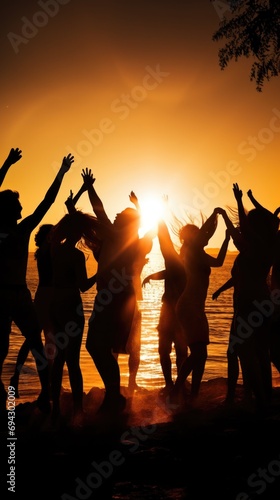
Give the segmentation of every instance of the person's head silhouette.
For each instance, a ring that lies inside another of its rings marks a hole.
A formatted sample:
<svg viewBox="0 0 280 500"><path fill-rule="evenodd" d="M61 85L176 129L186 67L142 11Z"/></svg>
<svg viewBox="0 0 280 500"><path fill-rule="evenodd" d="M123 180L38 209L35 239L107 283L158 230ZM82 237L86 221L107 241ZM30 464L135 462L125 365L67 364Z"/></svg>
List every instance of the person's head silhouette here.
<svg viewBox="0 0 280 500"><path fill-rule="evenodd" d="M13 191L8 189L9 190L0 191L0 220L4 220L14 222L22 218L21 212L22 208L21 204L19 200L19 194L17 191Z"/></svg>
<svg viewBox="0 0 280 500"><path fill-rule="evenodd" d="M114 222L114 227L119 230L124 230L130 233L133 233L138 234L138 232L140 225L140 216L139 212L135 209L131 208L126 208L121 212L116 215Z"/></svg>
<svg viewBox="0 0 280 500"><path fill-rule="evenodd" d="M50 232L54 226L51 224L44 224L42 225L41 225L38 231L35 235L35 243L37 247L40 247L45 243L46 239L50 233Z"/></svg>

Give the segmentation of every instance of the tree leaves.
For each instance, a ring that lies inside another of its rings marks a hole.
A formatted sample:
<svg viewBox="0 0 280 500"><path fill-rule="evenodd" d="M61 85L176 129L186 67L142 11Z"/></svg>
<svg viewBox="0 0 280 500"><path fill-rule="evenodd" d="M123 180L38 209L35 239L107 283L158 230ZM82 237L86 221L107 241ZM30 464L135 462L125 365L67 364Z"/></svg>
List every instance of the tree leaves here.
<svg viewBox="0 0 280 500"><path fill-rule="evenodd" d="M262 91L265 81L269 81L273 77L278 76L280 72L280 4L279 0L237 0L229 2L230 9L230 13L228 17L224 16L217 31L213 34L212 41L224 41L224 46L218 50L219 65L223 71L232 60L238 61L241 57L252 58L252 63L250 75L250 80L255 82L256 90L260 92Z"/></svg>

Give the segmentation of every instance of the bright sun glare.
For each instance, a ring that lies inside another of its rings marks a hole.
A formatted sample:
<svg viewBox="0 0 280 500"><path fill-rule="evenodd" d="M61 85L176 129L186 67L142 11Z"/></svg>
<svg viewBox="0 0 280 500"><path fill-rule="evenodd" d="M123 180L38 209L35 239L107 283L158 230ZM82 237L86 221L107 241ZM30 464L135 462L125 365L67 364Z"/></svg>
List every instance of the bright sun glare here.
<svg viewBox="0 0 280 500"><path fill-rule="evenodd" d="M141 213L141 225L139 233L141 238L146 232L152 230L157 231L157 225L159 220L164 217L165 207L164 203L162 199L152 198L147 198L142 200L140 205Z"/></svg>

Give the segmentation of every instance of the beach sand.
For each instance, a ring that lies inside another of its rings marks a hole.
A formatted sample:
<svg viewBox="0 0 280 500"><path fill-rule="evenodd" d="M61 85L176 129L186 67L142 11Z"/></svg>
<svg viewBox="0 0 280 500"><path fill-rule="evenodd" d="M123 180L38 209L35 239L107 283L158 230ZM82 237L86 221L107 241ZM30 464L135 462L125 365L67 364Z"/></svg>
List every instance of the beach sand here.
<svg viewBox="0 0 280 500"><path fill-rule="evenodd" d="M35 403L18 404L16 409L14 441L8 440L7 419L1 422L1 499L14 498L64 500L111 499L132 500L173 499L198 500L202 499L245 500L258 498L262 499L280 499L280 387L274 387L272 407L261 414L242 404L242 386L238 387L236 404L230 409L223 404L226 391L226 379L221 378L202 383L200 397L194 408L187 405L178 408L160 395L158 390L139 390L128 401L126 411L120 416L102 415L97 412L104 396L103 389L95 387L84 396L85 416L83 422L73 423L71 419L71 392L65 391L62 395L63 420L56 426L51 426L50 417L39 412ZM10 442L14 444L15 471L15 492L8 491L10 466L8 462Z"/></svg>

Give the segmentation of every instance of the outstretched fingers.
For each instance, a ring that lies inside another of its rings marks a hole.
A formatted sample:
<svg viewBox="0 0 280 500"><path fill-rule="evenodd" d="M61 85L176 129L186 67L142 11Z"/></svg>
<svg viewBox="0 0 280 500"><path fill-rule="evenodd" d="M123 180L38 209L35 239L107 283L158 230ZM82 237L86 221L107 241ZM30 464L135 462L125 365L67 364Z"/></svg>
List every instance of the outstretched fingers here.
<svg viewBox="0 0 280 500"><path fill-rule="evenodd" d="M86 186L90 186L95 182L95 178L93 176L91 169L90 169L86 167L85 169L82 169L82 173L81 173L83 180L83 181Z"/></svg>
<svg viewBox="0 0 280 500"><path fill-rule="evenodd" d="M18 148L11 148L10 152L8 156L8 160L10 164L13 164L19 161L22 157L22 150L21 150Z"/></svg>
<svg viewBox="0 0 280 500"><path fill-rule="evenodd" d="M62 166L63 164L63 166L66 170L66 171L70 169L71 166L74 161L74 156L71 154L69 154L63 158Z"/></svg>

